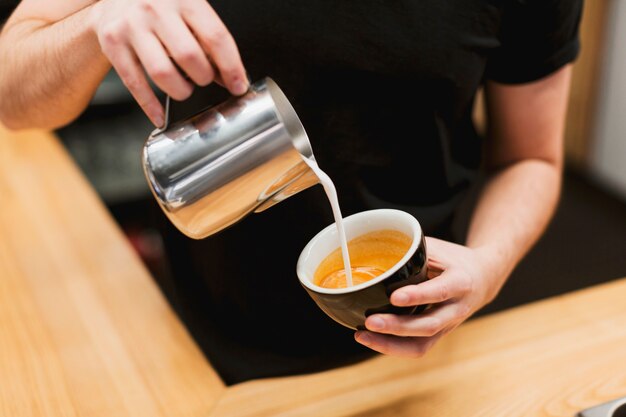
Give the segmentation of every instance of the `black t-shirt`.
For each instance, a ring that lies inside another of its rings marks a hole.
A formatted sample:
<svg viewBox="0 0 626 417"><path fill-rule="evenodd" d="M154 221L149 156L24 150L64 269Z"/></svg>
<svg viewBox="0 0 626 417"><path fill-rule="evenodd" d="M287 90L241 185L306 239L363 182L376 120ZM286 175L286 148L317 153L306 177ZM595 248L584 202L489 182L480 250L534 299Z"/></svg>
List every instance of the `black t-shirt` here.
<svg viewBox="0 0 626 417"><path fill-rule="evenodd" d="M399 208L414 213L428 235L447 237L455 209L474 180L481 164L481 139L475 132L471 118L474 95L485 79L505 83L524 83L540 79L575 59L579 50L578 27L583 0L430 0L385 2L378 0L344 1L248 1L217 0L210 2L233 34L252 80L268 75L278 83L294 106L307 131L318 163L336 183L344 216L361 210L383 207ZM318 309L298 283L294 268L300 251L313 235L332 222L331 209L320 185L304 191L260 214L251 215L232 227L202 241L190 241L171 229L170 248L174 266L178 310L215 367L229 384L253 378L315 371L360 360L372 352L353 341L353 332L333 322Z"/></svg>
<svg viewBox="0 0 626 417"><path fill-rule="evenodd" d="M19 0L0 0L0 26L3 25L15 8L19 4Z"/></svg>
<svg viewBox="0 0 626 417"><path fill-rule="evenodd" d="M479 171L482 142L472 126L471 113L476 90L486 79L506 83L527 83L547 75L575 59L579 49L578 28L583 0L423 0L385 2L380 0L343 1L259 0L248 1L212 0L212 5L234 36L252 80L270 75L289 97L307 131L318 163L336 183L344 216L362 210L383 207L399 208L414 214L427 234L448 238L454 212ZM187 239L164 220L174 280L165 287L166 293L210 361L228 384L254 378L307 372L350 363L373 354L353 340L353 332L335 323L319 310L298 283L294 268L300 251L311 237L333 221L330 207L321 186L312 187L259 214L250 215L230 228L199 242Z"/></svg>
<svg viewBox="0 0 626 417"><path fill-rule="evenodd" d="M335 182L344 216L370 208L395 207L414 213L427 234L448 238L454 212L478 173L481 162L481 138L475 132L471 117L475 91L487 80L508 83L525 83L544 77L575 59L579 51L578 28L583 0L430 0L385 2L378 0L345 1L329 0L315 2L258 0L244 3L230 0L218 0L210 2L233 34L252 80L270 75L290 99L308 133L317 161ZM259 214L250 215L230 228L198 242L187 239L168 225L168 245L175 277L170 294L178 311L207 356L228 384L253 378L312 372L357 361L373 354L353 340L353 332L325 317L301 287L294 272L297 258L308 239L333 221L330 206L321 186L312 187Z"/></svg>

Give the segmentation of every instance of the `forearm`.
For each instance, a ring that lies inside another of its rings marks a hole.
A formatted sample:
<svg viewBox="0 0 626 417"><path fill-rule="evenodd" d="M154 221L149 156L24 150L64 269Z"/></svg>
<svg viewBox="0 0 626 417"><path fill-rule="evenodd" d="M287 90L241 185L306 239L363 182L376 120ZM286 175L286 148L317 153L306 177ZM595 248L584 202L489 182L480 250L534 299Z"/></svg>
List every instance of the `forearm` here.
<svg viewBox="0 0 626 417"><path fill-rule="evenodd" d="M10 128L38 127L52 129L68 123L79 115L87 105L110 66L100 49L97 38L90 26L89 5L65 18L53 23L34 19L8 23L0 37L0 98L0 120Z"/></svg>
<svg viewBox="0 0 626 417"><path fill-rule="evenodd" d="M491 280L488 301L494 298L516 265L538 239L545 229L554 212L559 197L561 182L561 169L559 165L538 159L527 159L514 163L491 176L487 182L480 197L471 221L466 246L477 250L493 272L492 276L487 278Z"/></svg>
<svg viewBox="0 0 626 417"><path fill-rule="evenodd" d="M430 305L433 306L421 314L408 317L380 314L370 315L365 324L369 332L357 331L356 340L374 350L384 353L412 357L421 356L440 338L495 298L511 271L541 235L554 212L560 191L563 160L563 131L571 70L569 66L539 80L521 85L507 85L488 82L486 90L490 124L485 146L485 167L493 173L488 179L477 202L470 225L466 246L426 237L430 270L435 276L422 284L405 286L394 291L390 298L393 305L400 306Z"/></svg>

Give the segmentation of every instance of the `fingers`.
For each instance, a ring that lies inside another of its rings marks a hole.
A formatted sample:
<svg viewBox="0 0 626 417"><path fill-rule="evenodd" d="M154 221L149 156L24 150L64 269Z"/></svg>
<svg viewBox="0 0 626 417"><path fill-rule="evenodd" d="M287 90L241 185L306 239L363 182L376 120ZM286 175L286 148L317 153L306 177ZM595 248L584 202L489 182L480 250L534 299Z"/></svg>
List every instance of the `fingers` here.
<svg viewBox="0 0 626 417"><path fill-rule="evenodd" d="M429 257L428 260L428 270L427 268L428 279L431 279L436 277L440 275L445 271L446 267L442 262L438 260L431 257Z"/></svg>
<svg viewBox="0 0 626 417"><path fill-rule="evenodd" d="M193 90L192 85L186 81L176 68L167 54L163 46L155 35L143 33L132 37L131 43L138 57L146 71L151 78L158 87L173 98L180 101L189 97Z"/></svg>
<svg viewBox="0 0 626 417"><path fill-rule="evenodd" d="M130 92L146 114L156 126L163 126L163 109L148 81L148 77L164 92L176 100L184 100L193 92L193 85L185 79L181 71L188 76L193 83L203 86L216 81L228 88L231 94L241 95L248 90L248 79L234 40L218 16L205 0L182 0L174 2L154 2L149 0L121 1L112 1L98 9L92 24L96 32L103 52L109 60Z"/></svg>
<svg viewBox="0 0 626 417"><path fill-rule="evenodd" d="M123 48L118 50L109 59L124 84L147 116L156 127L162 126L164 122L164 111L161 103L151 88L137 59L128 48Z"/></svg>
<svg viewBox="0 0 626 417"><path fill-rule="evenodd" d="M371 349L384 354L403 357L415 358L423 356L439 339L462 323L470 315L470 309L462 302L449 302L439 306L425 314L417 315L408 315L378 314L368 317L365 324L369 331L360 331L355 333L355 340Z"/></svg>
<svg viewBox="0 0 626 417"><path fill-rule="evenodd" d="M430 253L434 253L445 252L449 248L450 242L440 239L429 236L425 237L427 247Z"/></svg>
<svg viewBox="0 0 626 417"><path fill-rule="evenodd" d="M203 49L207 53L219 72L220 79L233 95L243 95L248 89L248 82L245 70L235 41L219 17L207 2L189 2L188 7L182 10L183 17L195 35Z"/></svg>
<svg viewBox="0 0 626 417"><path fill-rule="evenodd" d="M213 9L204 0L185 0L166 2L157 2L149 0L128 0L108 3L106 7L99 8L91 24L96 32L103 52L111 62L127 87L151 120L159 127L163 122L163 109L146 78L146 74L158 88L176 100L184 100L193 92L193 85L185 79L181 71L188 75L192 83L205 86L215 80L227 87L232 94L239 95L248 91L248 80L235 41Z"/></svg>
<svg viewBox="0 0 626 417"><path fill-rule="evenodd" d="M171 57L178 65L191 79L195 83L201 86L205 86L211 83L215 76L213 68L208 58L203 50L186 25L179 16L167 16L155 29L156 33Z"/></svg>
<svg viewBox="0 0 626 417"><path fill-rule="evenodd" d="M461 297L469 293L472 289L472 282L469 276L459 273L452 269L448 269L440 275L429 280L416 285L408 285L400 288L393 292L390 298L393 305L400 306L409 306L440 303L455 298Z"/></svg>
<svg viewBox="0 0 626 417"><path fill-rule="evenodd" d="M379 333L409 337L431 337L447 330L455 327L467 318L470 313L463 303L451 302L434 309L425 314L415 315L406 315L378 314L368 317L365 323L367 329Z"/></svg>
<svg viewBox="0 0 626 417"><path fill-rule="evenodd" d="M361 343L379 352L399 356L419 357L426 351L441 337L458 326L474 312L485 304L485 296L492 282L489 276L489 270L485 268L477 254L471 249L460 245L427 237L429 256L429 267L442 274L417 285L408 285L395 290L390 297L391 303L398 306L432 305L426 312L418 315L408 315L376 314L367 318L365 324L368 331L357 332L355 338Z"/></svg>
<svg viewBox="0 0 626 417"><path fill-rule="evenodd" d="M443 335L442 333L432 337L420 338L411 338L378 334L366 331L359 331L355 333L355 340L373 350L384 354L410 358L417 358L423 356Z"/></svg>

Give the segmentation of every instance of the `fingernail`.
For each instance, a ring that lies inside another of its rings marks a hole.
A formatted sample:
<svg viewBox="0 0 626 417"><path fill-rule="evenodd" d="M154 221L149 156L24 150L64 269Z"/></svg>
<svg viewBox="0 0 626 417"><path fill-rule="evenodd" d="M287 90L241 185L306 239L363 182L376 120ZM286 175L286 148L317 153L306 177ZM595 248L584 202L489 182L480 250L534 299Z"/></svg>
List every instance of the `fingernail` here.
<svg viewBox="0 0 626 417"><path fill-rule="evenodd" d="M358 332L356 335L357 341L362 344L367 345L369 345L371 342L371 338L369 334L362 332Z"/></svg>
<svg viewBox="0 0 626 417"><path fill-rule="evenodd" d="M158 115L158 114L153 116L153 123L159 128L163 127L164 123L164 118L162 115Z"/></svg>
<svg viewBox="0 0 626 417"><path fill-rule="evenodd" d="M242 81L236 81L233 86L233 88L232 93L236 95L242 95L246 93L248 89L248 84Z"/></svg>
<svg viewBox="0 0 626 417"><path fill-rule="evenodd" d="M404 305L408 304L409 300L409 296L407 294L403 293L398 293L393 296L394 301L394 304L399 305Z"/></svg>
<svg viewBox="0 0 626 417"><path fill-rule="evenodd" d="M384 320L378 317L372 317L367 320L367 327L373 330L380 330L384 328L385 324Z"/></svg>

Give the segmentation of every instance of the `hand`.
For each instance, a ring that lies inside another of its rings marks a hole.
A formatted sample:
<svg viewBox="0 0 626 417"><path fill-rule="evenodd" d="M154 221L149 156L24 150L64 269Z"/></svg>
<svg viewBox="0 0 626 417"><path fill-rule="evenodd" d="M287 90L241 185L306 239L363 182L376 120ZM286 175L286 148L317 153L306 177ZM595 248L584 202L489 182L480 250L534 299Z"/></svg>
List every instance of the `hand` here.
<svg viewBox="0 0 626 417"><path fill-rule="evenodd" d="M359 331L355 333L355 340L374 350L389 355L408 357L421 357L443 336L451 331L494 298L504 280L487 252L470 248L433 238L426 238L429 258L429 280L420 284L402 287L393 292L391 296L392 305L405 306L432 304L431 308L418 315L375 314L368 317L365 324L368 331Z"/></svg>
<svg viewBox="0 0 626 417"><path fill-rule="evenodd" d="M217 79L235 95L244 94L248 87L247 77L235 41L216 13L205 0L101 0L93 5L90 20L104 54L109 60L128 89L146 114L156 126L162 126L164 119L162 106L150 86L142 68L160 89L176 100L184 100L192 94L193 87L177 69L174 63L197 85L204 86Z"/></svg>

